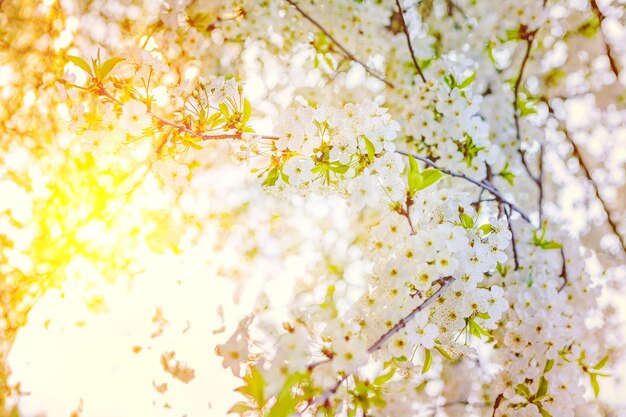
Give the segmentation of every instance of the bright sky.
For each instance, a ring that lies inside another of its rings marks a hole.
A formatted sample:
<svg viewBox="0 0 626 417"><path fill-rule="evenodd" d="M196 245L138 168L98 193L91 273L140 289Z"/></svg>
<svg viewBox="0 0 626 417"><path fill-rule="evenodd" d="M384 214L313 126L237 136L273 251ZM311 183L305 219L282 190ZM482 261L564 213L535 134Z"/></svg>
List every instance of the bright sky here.
<svg viewBox="0 0 626 417"><path fill-rule="evenodd" d="M235 307L232 302L233 286L223 278L217 278L209 268L193 261L193 256L162 255L146 261L153 266L139 277L130 290L126 283L111 285L103 283L86 291L105 294L106 311L93 312L85 304L85 284L76 280L67 282L61 290L51 290L37 303L26 326L21 330L13 348L10 360L14 381L21 381L25 395L19 402L25 416L65 417L78 410L82 400L82 417L165 416L224 416L228 408L240 398L233 391L237 382L230 372L222 368L221 361L212 350L216 344L224 341L231 330L213 334L223 326L217 307L222 304L231 324L239 316L249 312L245 304ZM186 384L164 371L161 361L162 353L175 351L177 360L183 361L195 370L195 378ZM153 321L160 306L163 317L170 323L162 325L163 332L159 337L151 336L161 328L159 320ZM163 395L156 390L165 383L168 389ZM132 349L136 346L142 349L136 353ZM173 409L164 408L168 403Z"/></svg>

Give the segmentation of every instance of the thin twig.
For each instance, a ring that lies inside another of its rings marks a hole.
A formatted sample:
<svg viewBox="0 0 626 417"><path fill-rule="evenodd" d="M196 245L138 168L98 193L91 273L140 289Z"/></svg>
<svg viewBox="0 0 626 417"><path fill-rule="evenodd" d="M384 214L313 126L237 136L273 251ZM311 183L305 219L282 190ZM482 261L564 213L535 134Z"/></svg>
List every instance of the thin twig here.
<svg viewBox="0 0 626 417"><path fill-rule="evenodd" d="M603 198L600 193L599 187L595 180L592 178L591 173L577 145L569 133L568 129L564 125L559 128L563 133L565 138L572 148L572 154L577 160L587 180L592 186L596 198L601 204L607 218L607 222L613 233L618 239L621 245L622 250L626 255L626 240L619 231L617 221L613 216L612 212ZM543 98L544 103L547 105L549 113L556 119L560 121L556 116L554 111L547 98Z"/></svg>
<svg viewBox="0 0 626 417"><path fill-rule="evenodd" d="M452 17L454 13L454 10L456 10L464 17L462 18L468 19L469 17L461 7L453 1L451 0L446 0L447 14L450 17Z"/></svg>
<svg viewBox="0 0 626 417"><path fill-rule="evenodd" d="M411 230L411 235L415 235L416 233L412 220L410 216L410 208L413 204L413 200L409 194L407 192L406 203L406 207L404 207L400 206L397 210L398 213L406 218L408 223Z"/></svg>
<svg viewBox="0 0 626 417"><path fill-rule="evenodd" d="M507 211L506 207L504 210L505 217L506 215L509 230L511 233L511 238L512 248L514 259L514 270L518 271L520 266L519 264L519 260L517 251L516 240L513 226L510 217L510 207Z"/></svg>
<svg viewBox="0 0 626 417"><path fill-rule="evenodd" d="M620 76L620 71L617 63L617 59L614 57L612 49L610 44L603 30L602 25L606 17L600 9L597 4L596 0L590 0L590 3L592 10L598 19L599 21L599 30L601 34L606 50L606 54L612 71L618 81Z"/></svg>
<svg viewBox="0 0 626 417"><path fill-rule="evenodd" d="M407 43L413 63L420 77L425 84L426 80L423 73L421 68L415 56L415 55L410 37L410 34L406 22L404 18L404 13L399 0L395 0L398 8L401 23L402 27Z"/></svg>
<svg viewBox="0 0 626 417"><path fill-rule="evenodd" d="M451 285L454 280L453 276L448 276L436 280L432 283L431 288L436 285L440 286L438 290L435 292L423 302L412 310L408 315L403 318L377 340L368 350L370 354L374 353L381 348L384 344L386 342L398 332L406 326L418 313L422 311L440 297L447 287Z"/></svg>
<svg viewBox="0 0 626 417"><path fill-rule="evenodd" d="M526 213L513 203L507 200L492 184L477 180L462 173L443 168L428 158L414 154L410 154L404 151L396 150L396 153L406 156L410 155L416 159L425 163L431 167L439 170L444 173L453 177L461 178L485 190L493 195L509 206L512 210L517 212L525 221L532 225L532 223L529 217Z"/></svg>
<svg viewBox="0 0 626 417"><path fill-rule="evenodd" d="M290 4L307 20L315 26L339 48L343 52L346 57L355 62L359 64L370 74L381 81L385 83L388 87L394 88L394 85L379 74L373 69L360 60L353 54L348 50L338 41L319 23L311 16L301 8L295 1L291 0L285 0Z"/></svg>
<svg viewBox="0 0 626 417"><path fill-rule="evenodd" d="M566 260L564 252L564 250L561 246L560 251L560 252L562 260L562 269L560 275L560 276L563 280L562 284L558 290L558 292L561 292L567 284L568 282L568 277L567 273Z"/></svg>
<svg viewBox="0 0 626 417"><path fill-rule="evenodd" d="M497 409L498 409L504 396L501 392L496 398L494 402L493 408L492 417L495 417Z"/></svg>
<svg viewBox="0 0 626 417"><path fill-rule="evenodd" d="M539 160L539 174L537 183L538 189L538 205L539 223L542 224L543 222L543 207L544 191L543 187L544 169L544 146L543 143L540 147Z"/></svg>
<svg viewBox="0 0 626 417"><path fill-rule="evenodd" d="M449 401L445 403L441 404L434 404L423 407L424 410L436 410L457 405L471 406L474 407L485 407L489 405L485 403L473 403L468 400L457 400L455 401Z"/></svg>
<svg viewBox="0 0 626 417"><path fill-rule="evenodd" d="M526 42L526 50L515 82L513 91L514 95L513 100L514 120L515 124L516 139L518 144L518 152L520 155L522 164L530 178L537 184L539 184L539 180L531 171L525 157L525 152L521 147L521 135L518 100L519 98L519 91L522 83L524 71L530 56L532 45L534 41L537 30L529 32L525 32L525 27L523 27L519 30L523 32L523 38Z"/></svg>

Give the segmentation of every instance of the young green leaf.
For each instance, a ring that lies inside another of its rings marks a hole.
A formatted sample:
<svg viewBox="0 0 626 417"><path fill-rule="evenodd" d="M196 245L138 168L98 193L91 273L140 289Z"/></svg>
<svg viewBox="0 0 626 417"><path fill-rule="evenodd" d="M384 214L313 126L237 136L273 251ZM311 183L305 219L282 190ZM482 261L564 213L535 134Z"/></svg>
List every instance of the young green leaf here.
<svg viewBox="0 0 626 417"><path fill-rule="evenodd" d="M277 396L275 404L272 407L266 417L282 417L291 415L294 412L297 405L302 399L302 398L293 394L293 387L299 384L306 378L306 373L299 372L289 376Z"/></svg>
<svg viewBox="0 0 626 417"><path fill-rule="evenodd" d="M91 68L87 62L83 59L79 57L70 55L67 55L68 59L73 63L82 69L86 72L93 77L94 75Z"/></svg>
<svg viewBox="0 0 626 417"><path fill-rule="evenodd" d="M433 184L446 175L438 169L431 168L427 169L421 173L422 180L417 190L421 190Z"/></svg>
<svg viewBox="0 0 626 417"><path fill-rule="evenodd" d="M260 407L265 403L264 392L266 382L257 367L252 366L249 373L244 379L246 382L248 387L248 391L250 395L256 402Z"/></svg>
<svg viewBox="0 0 626 417"><path fill-rule="evenodd" d="M452 362L453 360L452 356L440 346L435 346L435 350L436 348L438 352L447 359Z"/></svg>
<svg viewBox="0 0 626 417"><path fill-rule="evenodd" d="M475 80L476 76L476 72L473 72L471 75L458 85L458 89L462 89L468 86Z"/></svg>
<svg viewBox="0 0 626 417"><path fill-rule="evenodd" d="M383 385L392 378L395 374L396 368L392 368L385 374L380 375L374 379L373 383L378 386L382 386Z"/></svg>
<svg viewBox="0 0 626 417"><path fill-rule="evenodd" d="M548 381L542 376L540 379L537 391L534 397L538 400L542 398L547 395L548 389Z"/></svg>
<svg viewBox="0 0 626 417"><path fill-rule="evenodd" d="M98 74L98 79L103 81L106 77L117 65L125 60L124 58L120 58L114 57L104 62L99 68Z"/></svg>
<svg viewBox="0 0 626 417"><path fill-rule="evenodd" d="M552 415L547 411L543 408L542 409L540 406L539 411L542 417L552 417Z"/></svg>
<svg viewBox="0 0 626 417"><path fill-rule="evenodd" d="M374 145L367 137L363 136L369 161L371 163L375 162L374 161L375 155L375 147Z"/></svg>
<svg viewBox="0 0 626 417"><path fill-rule="evenodd" d="M485 224L480 226L478 229L479 230L484 234L482 235L486 235L492 232L493 230L493 228L491 224L487 223Z"/></svg>
<svg viewBox="0 0 626 417"><path fill-rule="evenodd" d="M229 107L224 103L220 103L219 106L220 111L225 117L229 117L230 115Z"/></svg>
<svg viewBox="0 0 626 417"><path fill-rule="evenodd" d="M461 213L461 222L462 226L466 229L472 229L474 225L474 221L473 218L466 213L462 212L464 213Z"/></svg>
<svg viewBox="0 0 626 417"><path fill-rule="evenodd" d="M429 349L425 349L425 355L423 368L421 373L424 374L429 370L432 364L432 355L430 350Z"/></svg>
<svg viewBox="0 0 626 417"><path fill-rule="evenodd" d="M528 398L531 396L529 388L525 385L520 383L515 388L515 392L519 395L524 396L522 397Z"/></svg>
<svg viewBox="0 0 626 417"><path fill-rule="evenodd" d="M589 373L590 379L591 384L596 398L598 397L600 391L600 387L598 382L597 379L598 374L593 373Z"/></svg>
<svg viewBox="0 0 626 417"><path fill-rule="evenodd" d="M595 365L592 368L596 370L600 370L607 364L609 357L609 355L607 354Z"/></svg>
<svg viewBox="0 0 626 417"><path fill-rule="evenodd" d="M235 404L226 412L229 414L234 414L236 413L241 414L249 411L254 410L254 408L247 404L243 402L239 402Z"/></svg>
<svg viewBox="0 0 626 417"><path fill-rule="evenodd" d="M267 176L262 183L262 186L274 186L276 183L279 177L279 173L277 168L275 167L268 172Z"/></svg>
<svg viewBox="0 0 626 417"><path fill-rule="evenodd" d="M244 124L250 119L251 115L251 111L252 111L250 103L247 99L244 99L243 112L243 116L242 121Z"/></svg>
<svg viewBox="0 0 626 417"><path fill-rule="evenodd" d="M554 360L552 359L548 359L550 360L547 360L543 373L545 374L549 372L552 368L554 364Z"/></svg>

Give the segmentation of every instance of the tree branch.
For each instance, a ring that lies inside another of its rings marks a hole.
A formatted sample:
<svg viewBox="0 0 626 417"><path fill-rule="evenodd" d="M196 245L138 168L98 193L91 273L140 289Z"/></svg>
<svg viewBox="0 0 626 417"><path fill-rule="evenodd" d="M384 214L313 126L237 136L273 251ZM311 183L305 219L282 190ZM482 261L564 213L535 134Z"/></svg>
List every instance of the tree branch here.
<svg viewBox="0 0 626 417"><path fill-rule="evenodd" d="M611 230L620 242L623 253L626 254L626 239L619 233L617 221L600 193L598 184L593 179L590 171L582 156L578 146L572 138L565 126L560 126L560 129L563 133L567 142L572 146L572 154L577 160L587 180L593 188L595 197L601 204L606 215L608 224ZM548 99L545 97L542 99L547 106L549 112L556 120L560 121L556 116L554 110L550 104Z"/></svg>
<svg viewBox="0 0 626 417"><path fill-rule="evenodd" d="M407 323L411 321L413 317L426 308L441 296L447 287L451 285L454 280L453 276L448 276L436 280L432 283L431 288L436 285L440 286L438 290L411 311L408 315L403 318L377 340L368 350L371 355L382 347L384 343L405 327Z"/></svg>
<svg viewBox="0 0 626 417"><path fill-rule="evenodd" d="M539 223L542 224L543 222L543 207L544 191L543 187L544 167L544 148L543 143L540 147L539 160L539 174L537 184L539 193L538 194L538 205Z"/></svg>
<svg viewBox="0 0 626 417"><path fill-rule="evenodd" d="M444 291L451 285L454 279L451 275L432 281L431 288L439 284L439 288L425 300L399 321L390 329L382 335L379 338L375 343L368 348L368 353L372 354L381 348L386 342L407 325L417 314L425 309L441 296ZM325 390L315 402L319 404L325 404L330 396L336 392L341 385L351 374L347 374L342 376L332 387ZM330 359L314 363L307 368L311 370L317 366L330 362Z"/></svg>
<svg viewBox="0 0 626 417"><path fill-rule="evenodd" d="M519 260L517 250L515 235L512 223L510 217L510 208L507 210L505 207L504 213L507 219L508 227L511 234L512 249L514 258L514 270L518 271L520 266L519 264Z"/></svg>
<svg viewBox="0 0 626 417"><path fill-rule="evenodd" d="M596 0L590 0L591 9L599 20L599 30L603 40L606 49L606 53L611 69L618 81L620 76L620 71L617 63L617 59L614 57L612 49L605 34L603 30L602 25L606 17L600 9L597 4Z"/></svg>
<svg viewBox="0 0 626 417"><path fill-rule="evenodd" d="M147 114L153 118L158 124L175 128L179 132L188 134L192 137L205 141L212 140L221 140L225 139L242 140L242 132L214 134L208 134L194 130L184 125L159 116L148 109ZM101 96L117 104L121 105L122 103L105 89L103 85L100 85L96 91ZM263 139L272 140L278 140L279 138L275 136L261 135L259 136Z"/></svg>
<svg viewBox="0 0 626 417"><path fill-rule="evenodd" d="M515 211L527 222L532 225L532 222L526 213L513 203L507 200L492 184L477 180L462 173L449 170L441 167L431 160L425 157L419 155L406 153L408 152L396 150L396 153L406 156L410 155L416 159L425 163L431 167L439 170L444 173L453 177L461 178L485 190L493 195L507 205L514 211Z"/></svg>
<svg viewBox="0 0 626 417"><path fill-rule="evenodd" d="M355 62L359 64L371 75L383 82L389 87L394 88L393 84L380 75L373 69L360 60L355 56L348 50L338 41L318 22L301 8L299 6L294 0L286 0L289 4L293 6L303 17L315 26L326 36L343 52L346 57Z"/></svg>
<svg viewBox="0 0 626 417"><path fill-rule="evenodd" d="M522 163L529 177L538 185L540 185L539 179L532 174L525 157L525 152L521 147L521 136L518 100L519 102L519 92L523 78L524 71L530 56L530 52L534 41L537 30L529 32L528 33L523 25L520 29L523 38L526 42L526 50L514 85L513 94L514 92L513 103L514 117L516 137L519 146L518 151L520 155Z"/></svg>
<svg viewBox="0 0 626 417"><path fill-rule="evenodd" d="M426 80L424 76L421 68L415 56L410 37L409 31L404 18L404 13L399 0L395 0L398 10L402 27L407 43L413 63L420 77L425 84Z"/></svg>
<svg viewBox="0 0 626 417"><path fill-rule="evenodd" d="M454 401L450 401L440 404L435 404L426 406L422 409L427 410L437 410L457 405L477 407L485 407L489 405L485 403L474 403L467 400L456 400Z"/></svg>

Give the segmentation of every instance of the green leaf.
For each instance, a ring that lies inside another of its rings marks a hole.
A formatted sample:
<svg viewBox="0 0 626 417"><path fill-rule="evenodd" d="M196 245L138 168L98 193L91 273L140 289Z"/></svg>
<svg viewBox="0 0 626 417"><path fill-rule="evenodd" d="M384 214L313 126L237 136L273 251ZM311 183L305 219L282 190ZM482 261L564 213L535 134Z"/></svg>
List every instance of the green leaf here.
<svg viewBox="0 0 626 417"><path fill-rule="evenodd" d="M486 235L492 232L493 231L493 227L491 224L487 223L487 224L482 225L477 229L479 230L484 234L482 235Z"/></svg>
<svg viewBox="0 0 626 417"><path fill-rule="evenodd" d="M539 246L543 249L548 250L555 249L559 249L563 247L562 244L559 243L555 241L545 241Z"/></svg>
<svg viewBox="0 0 626 417"><path fill-rule="evenodd" d="M539 236L536 231L533 231L533 245L540 247L545 250L558 249L562 248L561 244L555 241L546 241L545 237L547 230L547 223L544 221L542 225L541 233Z"/></svg>
<svg viewBox="0 0 626 417"><path fill-rule="evenodd" d="M592 368L596 370L600 370L607 364L609 357L609 355L607 354L595 365Z"/></svg>
<svg viewBox="0 0 626 417"><path fill-rule="evenodd" d="M243 402L239 402L235 404L226 412L229 414L233 414L237 413L241 414L246 412L249 411L254 410L254 408L247 404Z"/></svg>
<svg viewBox="0 0 626 417"><path fill-rule="evenodd" d="M506 36L505 40L507 41L516 40L520 39L520 33L519 29L512 29L506 31Z"/></svg>
<svg viewBox="0 0 626 417"><path fill-rule="evenodd" d="M600 392L600 388L597 378L598 375L594 373L589 373L591 385L593 389L595 397L597 398Z"/></svg>
<svg viewBox="0 0 626 417"><path fill-rule="evenodd" d="M243 379L246 381L249 395L254 399L259 406L261 406L265 403L264 392L265 385L265 381L262 375L256 366L251 366L249 374Z"/></svg>
<svg viewBox="0 0 626 417"><path fill-rule="evenodd" d="M462 89L468 86L475 80L476 76L476 72L473 72L470 76L458 85L458 89Z"/></svg>
<svg viewBox="0 0 626 417"><path fill-rule="evenodd" d="M247 99L244 99L243 112L243 117L242 121L244 124L250 119L251 115L251 111L252 111L250 103Z"/></svg>
<svg viewBox="0 0 626 417"><path fill-rule="evenodd" d="M329 169L334 172L340 174L344 174L348 171L350 167L349 165L345 165L338 162L329 165Z"/></svg>
<svg viewBox="0 0 626 417"><path fill-rule="evenodd" d="M111 58L103 63L99 68L98 73L98 79L103 81L106 77L117 65L125 60L124 58Z"/></svg>
<svg viewBox="0 0 626 417"><path fill-rule="evenodd" d="M378 408L383 408L387 405L387 401L379 395L376 395L368 399L372 405Z"/></svg>
<svg viewBox="0 0 626 417"><path fill-rule="evenodd" d="M452 362L453 361L454 361L453 357L446 351L441 347L439 346L435 346L435 350L436 348L438 352L448 360Z"/></svg>
<svg viewBox="0 0 626 417"><path fill-rule="evenodd" d="M284 417L289 415L294 412L297 405L302 399L292 393L292 388L302 382L306 377L305 373L298 372L289 376L278 394L276 398L276 402L270 410L266 417Z"/></svg>
<svg viewBox="0 0 626 417"><path fill-rule="evenodd" d="M219 106L220 111L224 116L229 117L230 115L229 107L224 103L220 103Z"/></svg>
<svg viewBox="0 0 626 417"><path fill-rule="evenodd" d="M524 100L518 97L517 105L520 112L520 117L524 117L531 114L536 114L537 110L533 107L532 108L532 103L529 101Z"/></svg>
<svg viewBox="0 0 626 417"><path fill-rule="evenodd" d="M461 212L461 222L462 226L466 229L472 229L474 225L474 221L472 217L467 214L468 213L463 212L462 214Z"/></svg>
<svg viewBox="0 0 626 417"><path fill-rule="evenodd" d="M509 165L508 161L503 168L498 174L498 175L504 179L512 186L514 186L514 181L516 176L511 172L508 170L509 166Z"/></svg>
<svg viewBox="0 0 626 417"><path fill-rule="evenodd" d="M421 190L433 184L446 175L438 169L430 168L432 169L427 169L421 173L422 181L417 190Z"/></svg>
<svg viewBox="0 0 626 417"><path fill-rule="evenodd" d="M554 363L554 360L552 359L548 359L550 360L547 360L543 373L545 374L549 372L553 367Z"/></svg>
<svg viewBox="0 0 626 417"><path fill-rule="evenodd" d="M409 162L408 182L409 194L412 195L418 190L418 187L422 180L420 173L419 166L417 162L413 156L409 154L408 156Z"/></svg>
<svg viewBox="0 0 626 417"><path fill-rule="evenodd" d="M505 278L509 271L511 267L510 265L502 264L499 262L497 262L496 267L497 272L504 278Z"/></svg>
<svg viewBox="0 0 626 417"><path fill-rule="evenodd" d="M375 162L374 161L375 155L375 147L374 145L367 137L363 136L369 161L371 163Z"/></svg>
<svg viewBox="0 0 626 417"><path fill-rule="evenodd" d="M588 38L593 38L598 32L600 25L600 21L594 16L589 19L576 29L577 32Z"/></svg>
<svg viewBox="0 0 626 417"><path fill-rule="evenodd" d="M518 384L515 388L515 392L519 395L524 396L522 397L528 398L531 396L530 391L526 385L522 384Z"/></svg>
<svg viewBox="0 0 626 417"><path fill-rule="evenodd" d="M547 394L548 390L548 381L542 376L540 379L537 391L534 397L538 400L542 398Z"/></svg>
<svg viewBox="0 0 626 417"><path fill-rule="evenodd" d="M66 57L73 63L82 69L86 72L93 77L94 77L94 75L91 68L87 62L83 59L79 57L70 55Z"/></svg>
<svg viewBox="0 0 626 417"><path fill-rule="evenodd" d="M183 139L181 141L185 144L197 150L201 150L204 149L204 148L195 142L185 138L181 138Z"/></svg>
<svg viewBox="0 0 626 417"><path fill-rule="evenodd" d="M267 176L263 182L262 181L262 186L274 186L278 179L279 175L278 169L275 167L268 172Z"/></svg>
<svg viewBox="0 0 626 417"><path fill-rule="evenodd" d="M491 340L492 336L488 331L484 329L474 321L474 317L470 317L469 320L469 326L470 334L474 335L480 339L484 336Z"/></svg>
<svg viewBox="0 0 626 417"><path fill-rule="evenodd" d="M552 417L552 415L546 410L540 407L539 410L540 413L542 417Z"/></svg>
<svg viewBox="0 0 626 417"><path fill-rule="evenodd" d="M425 355L423 368L421 373L424 374L431 368L432 362L432 355L430 350L429 349L425 349Z"/></svg>
<svg viewBox="0 0 626 417"><path fill-rule="evenodd" d="M382 386L383 385L391 379L395 374L396 368L391 368L390 371L385 374L380 375L374 379L373 383L378 386Z"/></svg>

